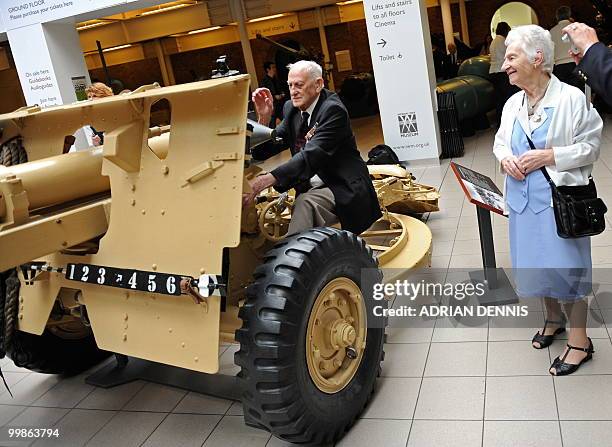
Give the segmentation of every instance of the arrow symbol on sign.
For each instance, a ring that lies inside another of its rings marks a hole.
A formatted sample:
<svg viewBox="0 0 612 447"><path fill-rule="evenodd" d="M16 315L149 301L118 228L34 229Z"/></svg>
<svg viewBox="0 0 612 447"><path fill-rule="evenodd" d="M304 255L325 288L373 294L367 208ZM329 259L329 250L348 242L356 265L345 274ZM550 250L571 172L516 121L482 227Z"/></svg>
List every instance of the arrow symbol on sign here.
<svg viewBox="0 0 612 447"><path fill-rule="evenodd" d="M291 29L294 29L295 27L295 25L292 21L289 26L290 26Z"/></svg>
<svg viewBox="0 0 612 447"><path fill-rule="evenodd" d="M377 45L381 45L383 49L386 46L387 42L388 41L385 41L382 37L380 42L377 42Z"/></svg>

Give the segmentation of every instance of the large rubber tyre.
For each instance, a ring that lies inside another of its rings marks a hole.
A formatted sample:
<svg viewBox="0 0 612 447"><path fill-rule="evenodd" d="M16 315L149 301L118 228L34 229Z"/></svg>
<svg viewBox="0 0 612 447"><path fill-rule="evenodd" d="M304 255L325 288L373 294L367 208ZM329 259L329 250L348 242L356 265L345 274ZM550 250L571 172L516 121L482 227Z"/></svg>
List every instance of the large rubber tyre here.
<svg viewBox="0 0 612 447"><path fill-rule="evenodd" d="M43 373L53 374L74 375L86 370L99 363L111 354L98 348L91 329L83 326L76 336L74 332L60 337L61 331L56 334L47 329L40 336L20 331L16 328L6 349L6 355L13 360L16 366ZM4 334L4 324L16 324L17 318L17 309L15 305L11 309L5 300L9 296L19 292L20 283L13 270L0 274L0 285L3 289L0 293L0 305L4 309L1 328Z"/></svg>
<svg viewBox="0 0 612 447"><path fill-rule="evenodd" d="M235 363L242 368L238 375L243 385L242 401L246 424L269 430L276 436L289 442L319 445L335 442L345 434L365 408L374 390L384 353L384 328L367 328L366 343L357 371L344 388L332 394L320 391L311 377L306 360L306 335L309 318L317 297L325 285L337 278L349 278L362 289L362 268L374 269L377 282L382 279L376 260L363 240L350 232L328 228L317 228L286 239L267 252L264 263L254 271L254 283L247 288L247 299L239 314L244 324L235 334L241 348L235 355ZM371 315L372 302L363 293L367 315Z"/></svg>
<svg viewBox="0 0 612 447"><path fill-rule="evenodd" d="M19 331L15 332L13 348L7 354L12 359L16 366L42 373L53 374L60 374L68 376L78 374L96 365L112 354L98 348L92 333L79 339L65 339L53 334L47 329L39 336Z"/></svg>

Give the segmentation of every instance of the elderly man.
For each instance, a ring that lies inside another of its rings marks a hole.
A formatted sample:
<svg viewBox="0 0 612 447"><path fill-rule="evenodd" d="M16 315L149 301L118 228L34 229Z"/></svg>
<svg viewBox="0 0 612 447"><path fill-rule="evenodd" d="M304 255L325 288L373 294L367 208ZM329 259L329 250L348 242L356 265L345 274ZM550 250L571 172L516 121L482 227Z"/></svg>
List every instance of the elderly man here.
<svg viewBox="0 0 612 447"><path fill-rule="evenodd" d="M269 144L256 148L252 154L255 159L267 159L290 146L292 158L269 173L256 177L251 184L252 192L244 195L244 203L248 204L262 191L271 186L281 193L295 187L298 194L292 214L288 234L295 234L310 228L321 226L329 226L339 221L343 228L359 235L381 216L378 200L366 166L357 149L347 110L336 94L323 88L322 68L313 61L300 61L290 66L288 81L291 100L284 103L283 120L276 129L277 134L282 140L282 144ZM252 95L260 124L268 124L273 111L273 96L267 88L259 88Z"/></svg>
<svg viewBox="0 0 612 447"><path fill-rule="evenodd" d="M577 70L580 76L592 87L594 91L600 95L607 104L612 106L612 51L600 42L594 29L582 23L575 23L564 27L563 32L569 35L578 52L572 55L577 65Z"/></svg>

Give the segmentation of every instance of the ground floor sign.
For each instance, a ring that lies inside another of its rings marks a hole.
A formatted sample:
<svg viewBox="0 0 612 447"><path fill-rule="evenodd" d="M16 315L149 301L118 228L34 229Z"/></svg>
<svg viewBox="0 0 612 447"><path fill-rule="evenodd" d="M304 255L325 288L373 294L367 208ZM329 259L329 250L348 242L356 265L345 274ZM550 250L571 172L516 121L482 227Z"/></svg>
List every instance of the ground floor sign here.
<svg viewBox="0 0 612 447"><path fill-rule="evenodd" d="M423 1L413 0L364 0L365 13L385 143L394 149L401 161L417 161L438 163L440 148L437 127L435 96L435 80L426 7Z"/></svg>

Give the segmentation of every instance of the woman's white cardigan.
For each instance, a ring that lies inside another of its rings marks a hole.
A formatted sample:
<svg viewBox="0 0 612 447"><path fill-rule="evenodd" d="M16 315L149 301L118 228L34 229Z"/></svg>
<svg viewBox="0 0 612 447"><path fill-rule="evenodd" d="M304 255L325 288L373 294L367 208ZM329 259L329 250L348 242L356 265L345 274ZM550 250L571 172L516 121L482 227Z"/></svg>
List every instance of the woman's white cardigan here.
<svg viewBox="0 0 612 447"><path fill-rule="evenodd" d="M577 88L561 82L553 74L549 86L540 106L543 110L548 107L554 108L553 118L548 131L545 147L536 149L553 148L555 165L546 167L551 178L557 186L572 186L588 184L594 162L599 158L603 121L597 112L593 107L587 108L585 94ZM495 136L493 152L500 163L506 156L512 156L511 141L515 119L517 118L524 131L531 135L527 111L527 99L524 92L520 91L510 97L504 106L499 130ZM545 111L539 125L544 123L546 116Z"/></svg>

